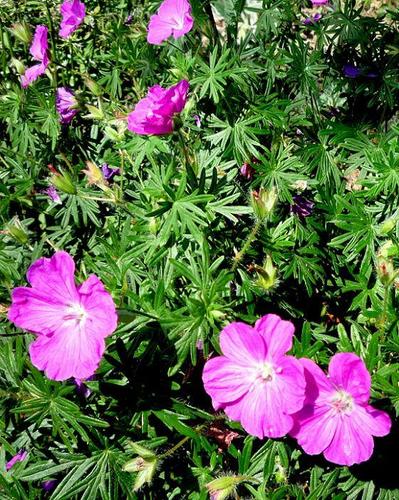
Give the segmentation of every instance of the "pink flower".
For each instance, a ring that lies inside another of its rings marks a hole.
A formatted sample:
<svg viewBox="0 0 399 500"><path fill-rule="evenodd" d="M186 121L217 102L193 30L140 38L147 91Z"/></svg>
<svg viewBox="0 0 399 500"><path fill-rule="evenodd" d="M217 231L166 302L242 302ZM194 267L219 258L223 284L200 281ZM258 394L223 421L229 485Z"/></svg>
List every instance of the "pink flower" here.
<svg viewBox="0 0 399 500"><path fill-rule="evenodd" d="M62 17L59 34L63 38L68 38L78 27L83 21L85 16L85 4L79 0L64 0L60 8L60 10Z"/></svg>
<svg viewBox="0 0 399 500"><path fill-rule="evenodd" d="M69 124L77 113L78 111L76 108L78 104L76 99L72 91L65 87L59 87L56 92L56 108L58 113L60 117L60 122L63 124Z"/></svg>
<svg viewBox="0 0 399 500"><path fill-rule="evenodd" d="M191 6L188 0L164 0L155 15L151 16L148 28L147 42L151 44L159 45L173 35L174 38L177 39L184 35L192 29L193 25L193 19L191 13Z"/></svg>
<svg viewBox="0 0 399 500"><path fill-rule="evenodd" d="M16 287L12 293L12 302L7 318L18 327L33 332L39 336L30 346L30 355L33 365L46 373L47 377L53 380L65 380L69 378L86 379L94 373L105 350L105 340L117 327L117 316L114 303L111 296L105 289L101 281L94 275L90 275L86 281L77 287L74 278L75 265L71 256L63 251L58 251L50 258L40 258L31 265L27 273L27 279L31 287Z"/></svg>
<svg viewBox="0 0 399 500"><path fill-rule="evenodd" d="M294 357L284 354L292 348L294 327L291 322L282 320L278 315L268 314L257 321L254 327L238 322L232 323L223 329L220 336L220 344L223 355L208 360L204 367L203 380L206 392L211 396L215 410L223 409L232 420L240 421L242 426L247 432L260 438L267 437L282 437L290 431L294 422L292 415L302 409L305 398L305 380L303 367Z"/></svg>
<svg viewBox="0 0 399 500"><path fill-rule="evenodd" d="M306 453L311 455L323 453L324 457L331 462L348 466L368 460L372 456L374 444L373 436L383 436L389 433L391 425L390 417L384 412L376 409L368 404L370 394L371 378L363 361L353 353L338 353L331 358L329 366L328 376L312 361L308 359L299 360L304 367L307 384L305 407L295 416L296 421L292 434L298 441Z"/></svg>
<svg viewBox="0 0 399 500"><path fill-rule="evenodd" d="M128 129L133 132L144 135L161 135L173 132L173 119L174 115L182 111L186 103L189 86L189 81L182 80L175 85L165 89L158 85L149 88L147 96L139 101L132 112L128 115Z"/></svg>
<svg viewBox="0 0 399 500"><path fill-rule="evenodd" d="M21 84L24 89L28 86L40 76L44 74L49 63L48 52L48 27L39 24L36 28L32 44L30 48L30 52L34 60L39 62L39 63L27 69L21 79Z"/></svg>
<svg viewBox="0 0 399 500"><path fill-rule="evenodd" d="M329 3L329 0L311 0L313 8L314 6L325 5Z"/></svg>
<svg viewBox="0 0 399 500"><path fill-rule="evenodd" d="M27 456L27 452L23 449L22 449L6 463L6 469L7 471L11 469L17 462L22 462Z"/></svg>

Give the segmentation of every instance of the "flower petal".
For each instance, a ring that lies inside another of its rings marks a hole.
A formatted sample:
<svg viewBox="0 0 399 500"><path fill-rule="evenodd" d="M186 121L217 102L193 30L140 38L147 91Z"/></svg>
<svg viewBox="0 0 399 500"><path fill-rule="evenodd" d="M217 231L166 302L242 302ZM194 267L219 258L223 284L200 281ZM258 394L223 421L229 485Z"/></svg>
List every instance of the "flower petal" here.
<svg viewBox="0 0 399 500"><path fill-rule="evenodd" d="M73 259L69 254L63 251L58 251L50 258L40 258L29 267L27 274L27 279L31 286L42 294L61 303L66 304L73 302L78 301L78 294L74 278L75 266Z"/></svg>
<svg viewBox="0 0 399 500"><path fill-rule="evenodd" d="M237 400L243 396L248 391L251 386L252 382L250 378L246 376L244 366L238 364L223 356L218 356L207 361L204 368L203 375L203 381L206 392L218 403L217 408L222 403L232 402Z"/></svg>
<svg viewBox="0 0 399 500"><path fill-rule="evenodd" d="M105 349L104 340L102 336L87 335L81 326L73 329L65 329L54 334L50 337L40 336L31 344L29 349L31 360L34 366L40 370L44 370L49 379L61 381L72 377L80 379L85 379L93 375L98 366Z"/></svg>
<svg viewBox="0 0 399 500"><path fill-rule="evenodd" d="M88 279L79 286L78 290L80 297L80 302L87 313L87 318L84 326L86 335L97 336L101 336L105 337L113 333L117 326L118 318L114 302L110 293L106 291L103 284L96 275L90 275Z"/></svg>
<svg viewBox="0 0 399 500"><path fill-rule="evenodd" d="M366 430L355 425L357 424L351 419L352 415L341 415L337 420L337 428L333 439L330 445L325 449L324 454L325 458L330 461L339 465L345 465L349 466L360 463L369 459L373 453L374 445L373 439L370 433Z"/></svg>
<svg viewBox="0 0 399 500"><path fill-rule="evenodd" d="M360 428L374 436L385 436L390 432L391 426L391 419L387 413L376 409L369 405L365 406L355 405L354 410L351 415L354 426Z"/></svg>
<svg viewBox="0 0 399 500"><path fill-rule="evenodd" d="M339 387L343 388L353 396L356 402L366 405L370 397L371 377L363 361L358 356L353 353L337 353L331 359L329 365L329 374L331 381Z"/></svg>
<svg viewBox="0 0 399 500"><path fill-rule="evenodd" d="M290 414L297 412L304 406L306 385L304 370L300 362L295 358L291 356L285 356L280 359L275 377L276 390L283 395L282 400L282 409L285 413Z"/></svg>
<svg viewBox="0 0 399 500"><path fill-rule="evenodd" d="M274 384L257 384L253 391L247 393L240 402L241 408L241 416L240 420L243 427L249 434L254 435L260 438L268 437L277 438L286 435L291 429L293 425L293 418L282 411L284 396Z"/></svg>
<svg viewBox="0 0 399 500"><path fill-rule="evenodd" d="M147 43L155 45L161 45L163 41L167 40L172 34L172 27L170 23L166 20L162 19L159 15L153 15L150 19L149 26L148 24Z"/></svg>
<svg viewBox="0 0 399 500"><path fill-rule="evenodd" d="M47 335L51 334L60 327L60 320L61 312L66 307L55 299L46 296L35 290L28 287L17 287L12 292L12 303L8 313L8 319L14 323L19 328L39 334Z"/></svg>
<svg viewBox="0 0 399 500"><path fill-rule="evenodd" d="M335 390L331 382L321 368L313 361L307 358L302 358L298 360L304 368L304 372L306 381L306 400L305 404L313 403L317 399L327 397Z"/></svg>
<svg viewBox="0 0 399 500"><path fill-rule="evenodd" d="M297 439L299 444L307 454L313 455L322 453L331 443L337 427L338 422L329 407L325 405L317 407L309 405L303 408L300 412L293 416L295 423L293 428L290 434Z"/></svg>
<svg viewBox="0 0 399 500"><path fill-rule="evenodd" d="M262 336L253 328L245 323L237 322L233 322L226 326L222 331L220 335L220 344L222 352L225 356L241 365L248 365L250 366L265 360L266 352L266 347Z"/></svg>
<svg viewBox="0 0 399 500"><path fill-rule="evenodd" d="M255 326L256 331L262 335L265 341L267 348L267 358L270 359L277 358L283 355L292 348L292 340L294 332L294 326L291 322L282 320L280 317L274 314L268 314L259 319L256 323Z"/></svg>

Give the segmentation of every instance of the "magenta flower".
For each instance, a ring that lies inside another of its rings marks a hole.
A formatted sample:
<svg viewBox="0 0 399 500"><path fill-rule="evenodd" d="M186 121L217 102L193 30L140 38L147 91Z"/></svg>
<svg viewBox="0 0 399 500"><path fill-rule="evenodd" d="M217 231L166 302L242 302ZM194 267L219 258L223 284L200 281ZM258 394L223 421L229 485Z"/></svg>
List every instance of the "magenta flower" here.
<svg viewBox="0 0 399 500"><path fill-rule="evenodd" d="M368 404L370 394L371 378L363 361L356 355L352 353L338 353L331 358L329 366L328 376L312 361L308 359L300 359L305 371L307 385L305 406L295 417L296 423L291 434L295 437L306 453L311 455L323 453L324 457L331 462L348 466L366 461L371 457L374 445L373 436L383 436L389 433L391 425L390 417L384 412L376 409Z"/></svg>
<svg viewBox="0 0 399 500"><path fill-rule="evenodd" d="M77 113L78 112L77 108L78 104L76 99L73 93L70 88L64 87L59 87L56 92L56 108L60 118L60 122L63 124L69 124Z"/></svg>
<svg viewBox="0 0 399 500"><path fill-rule="evenodd" d="M36 28L32 44L31 43L30 52L34 60L39 62L39 63L27 69L21 79L21 84L24 89L28 86L40 76L44 74L49 63L48 52L48 27L39 24Z"/></svg>
<svg viewBox="0 0 399 500"><path fill-rule="evenodd" d="M93 274L78 287L74 279L75 265L71 256L63 251L58 251L50 258L40 258L29 267L27 274L27 279L31 287L18 287L12 291L12 303L8 313L8 319L18 327L37 334L37 338L30 346L30 355L33 365L40 370L44 370L48 378L54 380L65 380L69 378L86 379L95 372L105 349L105 338L114 332L117 325L117 316L114 303L111 296L104 288L103 283Z"/></svg>
<svg viewBox="0 0 399 500"><path fill-rule="evenodd" d="M132 112L128 116L128 129L133 132L143 135L161 135L173 132L173 119L174 115L182 111L186 103L189 86L189 81L182 80L175 85L165 89L158 85L149 88L147 96L139 101Z"/></svg>
<svg viewBox="0 0 399 500"><path fill-rule="evenodd" d="M313 6L325 5L329 3L329 0L311 0L312 6L315 7Z"/></svg>
<svg viewBox="0 0 399 500"><path fill-rule="evenodd" d="M239 421L247 432L260 438L267 437L282 437L290 431L294 422L292 415L302 409L305 398L305 379L302 365L294 357L284 354L292 348L294 327L291 322L282 320L278 315L268 314L257 321L254 327L238 322L231 323L222 330L220 337L220 344L223 355L211 359L204 365L203 380L206 392L211 396L215 410L223 410L233 420Z"/></svg>
<svg viewBox="0 0 399 500"><path fill-rule="evenodd" d="M18 453L11 458L6 464L6 469L7 471L11 469L17 462L22 462L27 457L27 453L24 449L20 449Z"/></svg>
<svg viewBox="0 0 399 500"><path fill-rule="evenodd" d="M62 18L60 27L59 34L62 38L68 38L78 27L83 21L86 13L85 8L85 4L79 0L65 0L60 7L60 10Z"/></svg>
<svg viewBox="0 0 399 500"><path fill-rule="evenodd" d="M193 25L193 20L191 10L191 6L188 0L164 0L155 15L151 16L147 30L148 30L147 40L149 44L159 45L171 36L177 39L184 35L192 29Z"/></svg>

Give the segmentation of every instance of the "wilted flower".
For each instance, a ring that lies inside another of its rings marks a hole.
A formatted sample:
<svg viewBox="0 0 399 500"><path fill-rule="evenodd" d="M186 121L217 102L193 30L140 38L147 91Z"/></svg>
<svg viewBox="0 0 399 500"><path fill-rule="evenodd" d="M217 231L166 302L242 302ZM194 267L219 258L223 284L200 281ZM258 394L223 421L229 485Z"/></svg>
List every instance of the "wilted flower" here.
<svg viewBox="0 0 399 500"><path fill-rule="evenodd" d="M268 314L257 321L254 327L240 322L233 322L223 329L220 336L220 344L223 355L208 360L204 366L203 379L205 390L211 397L215 410L222 410L233 420L239 421L247 432L260 438L269 437L282 437L290 431L293 425L292 415L303 407L305 396L305 380L302 367L299 361L285 353L291 349L294 327L291 322L282 320L278 315Z"/></svg>
<svg viewBox="0 0 399 500"><path fill-rule="evenodd" d="M96 185L101 187L101 186L105 185L104 182L104 177L102 172L97 166L97 165L90 161L86 161L86 169L82 170L83 173L85 173L89 185Z"/></svg>
<svg viewBox="0 0 399 500"><path fill-rule="evenodd" d="M30 48L30 52L34 60L39 62L39 63L27 69L21 79L21 85L25 88L38 78L40 75L44 74L49 63L48 52L48 27L39 24L36 28L32 44Z"/></svg>
<svg viewBox="0 0 399 500"><path fill-rule="evenodd" d="M155 15L151 16L148 28L147 42L151 44L159 45L171 36L177 39L184 35L192 29L193 25L193 20L191 12L191 6L188 0L164 0Z"/></svg>
<svg viewBox="0 0 399 500"><path fill-rule="evenodd" d="M358 191L362 189L362 184L358 183L359 179L360 179L361 173L360 169L355 169L345 176L346 181L346 189L350 191Z"/></svg>
<svg viewBox="0 0 399 500"><path fill-rule="evenodd" d="M356 66L352 64L345 64L343 67L343 72L345 77L349 78L354 79L361 75L361 69Z"/></svg>
<svg viewBox="0 0 399 500"><path fill-rule="evenodd" d="M64 0L60 7L60 11L62 17L59 34L63 38L68 38L78 27L83 21L85 16L85 4L79 0Z"/></svg>
<svg viewBox="0 0 399 500"><path fill-rule="evenodd" d="M103 163L101 167L101 169L104 179L108 181L111 181L115 175L119 175L120 173L120 168L116 167L110 167L107 163Z"/></svg>
<svg viewBox="0 0 399 500"><path fill-rule="evenodd" d="M20 449L17 454L12 457L6 464L6 469L7 471L11 469L17 462L22 462L27 457L27 453L24 449Z"/></svg>
<svg viewBox="0 0 399 500"><path fill-rule="evenodd" d="M252 179L253 176L255 172L255 170L249 163L245 162L244 162L240 169L240 174L248 180Z"/></svg>
<svg viewBox="0 0 399 500"><path fill-rule="evenodd" d="M113 299L97 276L92 275L78 287L74 279L75 265L71 256L63 251L58 251L50 258L40 258L29 267L27 274L27 279L31 287L16 287L12 293L12 302L7 318L18 327L38 335L37 339L30 345L29 351L33 365L40 370L44 370L48 378L55 380L65 380L69 378L85 379L94 374L105 349L105 338L113 333L117 325L117 316Z"/></svg>
<svg viewBox="0 0 399 500"><path fill-rule="evenodd" d="M221 452L229 447L233 440L241 436L237 433L227 428L225 423L219 420L214 421L206 431L206 435L216 440L219 446L218 451Z"/></svg>
<svg viewBox="0 0 399 500"><path fill-rule="evenodd" d="M143 135L161 135L173 132L173 119L174 115L182 111L186 103L189 86L189 81L183 80L175 85L165 89L158 85L149 88L147 96L139 101L132 112L128 115L128 129L133 132Z"/></svg>
<svg viewBox="0 0 399 500"><path fill-rule="evenodd" d="M300 217L307 217L311 215L313 211L314 203L301 195L297 195L293 196L293 202L294 202L290 207L290 212Z"/></svg>
<svg viewBox="0 0 399 500"><path fill-rule="evenodd" d="M328 372L328 376L310 359L304 359L299 360L304 368L307 383L305 407L295 416L295 426L291 434L295 437L306 453L313 455L322 453L327 460L336 464L350 466L367 460L372 456L374 445L373 436L383 436L389 433L391 425L390 417L384 412L376 409L368 404L370 396L371 378L363 361L356 355L352 353L338 353L331 358Z"/></svg>
<svg viewBox="0 0 399 500"><path fill-rule="evenodd" d="M58 204L62 204L62 201L55 187L53 186L49 186L49 187L41 191L42 193L47 195L53 202Z"/></svg>
<svg viewBox="0 0 399 500"><path fill-rule="evenodd" d="M58 113L60 117L60 122L63 124L69 124L77 113L78 112L77 107L78 103L73 93L70 88L64 87L59 87L56 92L56 108Z"/></svg>

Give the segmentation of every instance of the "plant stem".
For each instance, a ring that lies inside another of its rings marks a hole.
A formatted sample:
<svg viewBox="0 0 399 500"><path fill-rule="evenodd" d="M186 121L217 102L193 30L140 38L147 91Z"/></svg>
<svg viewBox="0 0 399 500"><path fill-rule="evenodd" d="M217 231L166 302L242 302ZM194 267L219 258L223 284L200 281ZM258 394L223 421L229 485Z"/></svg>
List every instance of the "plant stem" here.
<svg viewBox="0 0 399 500"><path fill-rule="evenodd" d="M262 224L262 221L258 220L253 227L244 244L240 252L238 252L234 258L234 262L231 271L235 271L238 265L242 259L245 255L256 236L259 231Z"/></svg>
<svg viewBox="0 0 399 500"><path fill-rule="evenodd" d="M54 32L54 27L50 10L48 0L46 0L45 4L46 6L46 11L49 28L51 42L52 52L53 72L52 70L53 76L54 88L58 88L57 73L57 55L55 39Z"/></svg>

